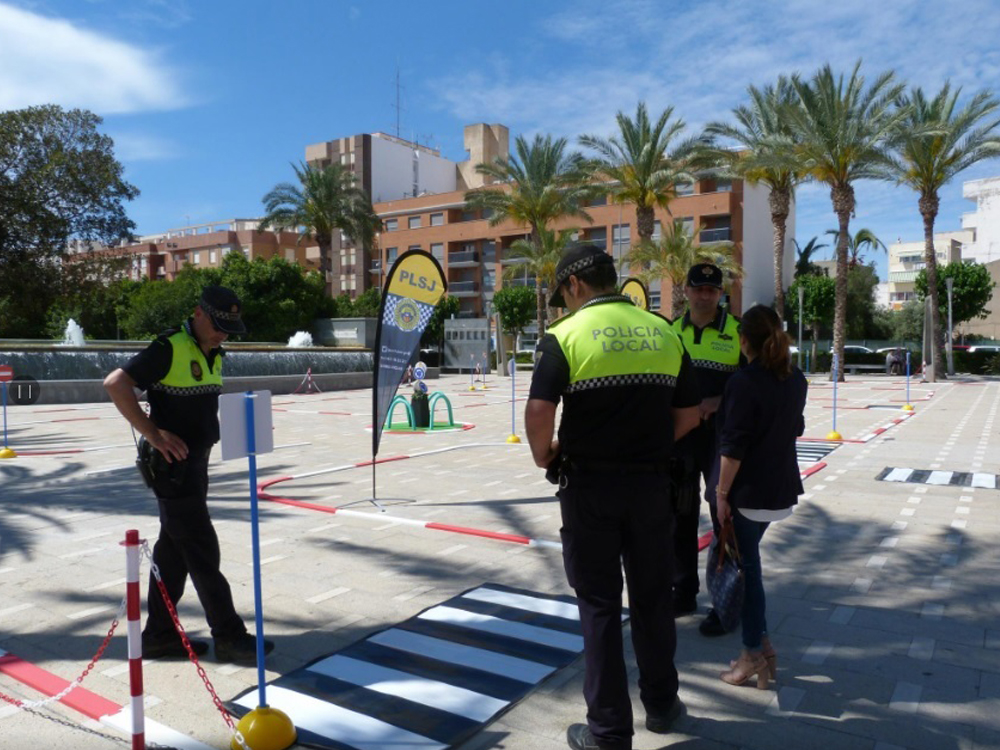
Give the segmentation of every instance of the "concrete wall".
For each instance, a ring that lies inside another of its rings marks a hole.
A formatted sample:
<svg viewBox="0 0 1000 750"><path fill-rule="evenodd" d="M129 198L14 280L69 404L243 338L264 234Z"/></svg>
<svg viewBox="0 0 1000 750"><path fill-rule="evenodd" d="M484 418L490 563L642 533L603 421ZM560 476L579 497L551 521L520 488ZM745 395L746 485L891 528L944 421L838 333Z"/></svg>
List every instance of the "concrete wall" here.
<svg viewBox="0 0 1000 750"><path fill-rule="evenodd" d="M371 195L373 202L396 200L406 196L413 197L415 181L418 194L451 192L457 189L457 171L455 163L422 150L417 150L409 146L373 136L371 140L371 158L372 172ZM416 176L413 170L416 162Z"/></svg>
<svg viewBox="0 0 1000 750"><path fill-rule="evenodd" d="M743 195L743 265L745 270L740 314L755 304L773 305L774 300L774 233L769 204L769 188L745 184ZM786 224L786 237L782 271L783 285L786 289L792 283L795 263L795 206L793 201Z"/></svg>
<svg viewBox="0 0 1000 750"><path fill-rule="evenodd" d="M332 319L318 319L313 322L313 334L316 344L323 346L354 347L364 348L370 350L374 349L377 324L376 318L336 318Z"/></svg>

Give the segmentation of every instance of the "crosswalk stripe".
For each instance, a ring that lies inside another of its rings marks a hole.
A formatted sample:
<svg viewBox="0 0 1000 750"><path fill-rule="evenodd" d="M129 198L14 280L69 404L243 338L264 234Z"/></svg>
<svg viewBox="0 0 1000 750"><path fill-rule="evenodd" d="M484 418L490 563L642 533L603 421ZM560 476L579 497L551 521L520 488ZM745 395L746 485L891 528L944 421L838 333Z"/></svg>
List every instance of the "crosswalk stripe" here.
<svg viewBox="0 0 1000 750"><path fill-rule="evenodd" d="M936 485L946 485L950 484L952 478L953 472L949 471L932 471L926 481L927 484Z"/></svg>
<svg viewBox="0 0 1000 750"><path fill-rule="evenodd" d="M889 474L884 477L884 481L897 482L905 482L913 472L913 470L908 468L894 468Z"/></svg>
<svg viewBox="0 0 1000 750"><path fill-rule="evenodd" d="M973 473L971 481L971 487L993 489L997 489L997 475L979 473Z"/></svg>
<svg viewBox="0 0 1000 750"><path fill-rule="evenodd" d="M583 650L578 611L572 597L541 594L487 583L430 608L409 619L278 678L267 687L268 704L287 713L299 731L299 743L329 750L444 750L464 743L487 723L529 693L538 683L574 661ZM252 687L228 704L239 715L257 706L257 689Z"/></svg>

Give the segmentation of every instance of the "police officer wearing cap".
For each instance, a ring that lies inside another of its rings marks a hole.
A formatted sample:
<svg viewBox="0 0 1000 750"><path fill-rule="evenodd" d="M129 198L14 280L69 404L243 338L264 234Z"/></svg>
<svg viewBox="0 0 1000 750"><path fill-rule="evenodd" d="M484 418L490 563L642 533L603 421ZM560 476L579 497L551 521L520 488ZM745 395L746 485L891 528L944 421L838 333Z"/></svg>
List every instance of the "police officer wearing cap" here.
<svg viewBox="0 0 1000 750"><path fill-rule="evenodd" d="M674 440L698 424L700 399L689 360L666 319L637 308L628 297L617 294L617 275L611 256L593 244L569 247L559 262L550 306L569 308L570 314L552 324L540 341L524 420L534 462L559 483L564 565L569 583L576 592L584 641L587 724L571 724L566 737L571 748L629 750L632 746L633 723L622 637L622 565L628 584L632 639L640 673L639 688L649 730L665 734L685 709L678 695L678 679L674 661L676 638L671 595L673 556L670 542L673 518L667 460ZM561 401L563 413L555 439L555 413Z"/></svg>
<svg viewBox="0 0 1000 750"><path fill-rule="evenodd" d="M674 614L679 616L696 612L696 596L699 590L698 540L701 496L700 480L704 476L706 492L715 454L715 417L727 379L747 362L740 351L739 320L719 305L723 292L723 273L716 265L702 262L690 268L684 289L689 306L684 315L672 324L691 359L702 397L701 408L702 422L677 447L673 470L677 491L677 517L674 535L676 562L674 570ZM705 635L721 635L726 632L714 611L710 611L698 628ZM717 530L714 507L710 505Z"/></svg>
<svg viewBox="0 0 1000 750"><path fill-rule="evenodd" d="M139 467L157 498L161 529L152 554L170 599L176 605L183 594L189 574L205 612L219 661L255 663L256 643L236 611L228 581L220 570L221 552L207 506L208 464L211 446L219 440L218 399L222 389L222 345L230 334L245 334L241 302L233 291L219 286L206 286L192 316L178 328L166 331L122 367L109 374L103 384L120 412L141 436ZM187 656L153 575L149 576L148 617L142 634L143 654L146 659ZM150 411L148 417L138 401L136 388L146 391ZM207 642L190 640L196 655L208 652ZM273 649L273 643L265 640L265 654Z"/></svg>

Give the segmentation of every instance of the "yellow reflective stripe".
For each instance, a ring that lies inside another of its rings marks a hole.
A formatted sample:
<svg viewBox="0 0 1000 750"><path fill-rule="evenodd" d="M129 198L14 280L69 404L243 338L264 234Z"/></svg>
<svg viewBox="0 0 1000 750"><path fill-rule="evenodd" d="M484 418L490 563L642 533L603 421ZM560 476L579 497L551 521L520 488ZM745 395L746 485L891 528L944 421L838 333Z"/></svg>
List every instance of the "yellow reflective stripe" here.
<svg viewBox="0 0 1000 750"><path fill-rule="evenodd" d="M210 369L205 356L195 339L182 329L168 338L172 348L172 356L171 365L167 375L156 384L159 390L174 392L178 389L191 389L222 388L222 355L216 355L214 368ZM192 363L196 364L202 374L200 379L194 378Z"/></svg>

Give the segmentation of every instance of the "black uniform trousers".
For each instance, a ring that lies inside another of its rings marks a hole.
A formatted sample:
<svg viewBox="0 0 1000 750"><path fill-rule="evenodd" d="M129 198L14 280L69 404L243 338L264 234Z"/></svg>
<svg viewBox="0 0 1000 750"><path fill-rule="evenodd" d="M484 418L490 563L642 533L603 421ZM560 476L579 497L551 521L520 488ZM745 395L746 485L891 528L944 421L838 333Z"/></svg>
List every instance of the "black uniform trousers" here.
<svg viewBox="0 0 1000 750"><path fill-rule="evenodd" d="M589 727L602 747L625 750L632 748L633 723L622 637L622 566L628 586L632 640L640 674L640 697L648 714L664 714L671 708L678 692L678 677L674 662L676 639L671 590L673 552L671 543L673 518L667 473L620 472L595 473L564 468L559 496L563 525L561 531L565 569L569 583L576 591L583 633L586 671L584 689Z"/></svg>
<svg viewBox="0 0 1000 750"><path fill-rule="evenodd" d="M685 440L687 452L687 470L680 476L675 475L676 489L676 520L673 538L675 554L673 589L678 599L694 598L700 590L699 575L699 553L698 546L701 506L701 482L705 483L707 498L715 451L715 428L713 419L700 425ZM719 531L714 503L708 503L715 532ZM684 459L674 459L679 462Z"/></svg>
<svg viewBox="0 0 1000 750"><path fill-rule="evenodd" d="M207 502L209 449L196 453L191 452L186 461L173 463L169 472L163 472L154 479L153 488L159 504L160 532L152 554L170 599L176 606L183 595L189 574L203 608L213 637L230 637L246 632L245 624L235 610L230 585L220 570L221 554L218 539L208 511ZM154 578L151 572L149 583L147 620L143 635L154 640L167 639L176 629Z"/></svg>

